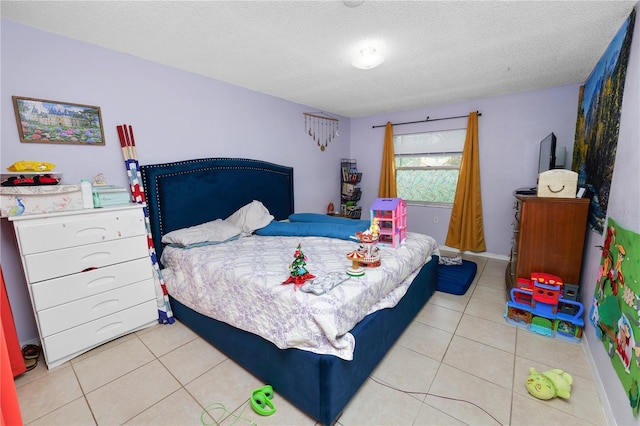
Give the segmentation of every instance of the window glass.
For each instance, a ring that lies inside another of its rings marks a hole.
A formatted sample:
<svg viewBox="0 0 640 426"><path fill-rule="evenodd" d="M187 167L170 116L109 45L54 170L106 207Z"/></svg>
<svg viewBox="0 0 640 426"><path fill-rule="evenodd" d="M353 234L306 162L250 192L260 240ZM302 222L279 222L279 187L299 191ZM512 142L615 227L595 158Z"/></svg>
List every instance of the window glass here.
<svg viewBox="0 0 640 426"><path fill-rule="evenodd" d="M396 169L396 182L399 197L409 202L425 204L437 204L448 205L453 204L466 133L466 128L445 131L420 133L394 136L394 145Z"/></svg>

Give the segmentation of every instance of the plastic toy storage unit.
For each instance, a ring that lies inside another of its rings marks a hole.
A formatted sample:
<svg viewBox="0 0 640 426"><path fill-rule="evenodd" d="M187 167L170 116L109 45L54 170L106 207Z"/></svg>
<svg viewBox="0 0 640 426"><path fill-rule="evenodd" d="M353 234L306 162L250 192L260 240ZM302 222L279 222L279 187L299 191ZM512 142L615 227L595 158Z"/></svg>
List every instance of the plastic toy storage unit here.
<svg viewBox="0 0 640 426"><path fill-rule="evenodd" d="M406 238L407 231L406 220L407 211L406 204L401 198L377 198L371 206L370 217L372 224L374 219L378 219L379 233L378 244L390 246L397 248Z"/></svg>

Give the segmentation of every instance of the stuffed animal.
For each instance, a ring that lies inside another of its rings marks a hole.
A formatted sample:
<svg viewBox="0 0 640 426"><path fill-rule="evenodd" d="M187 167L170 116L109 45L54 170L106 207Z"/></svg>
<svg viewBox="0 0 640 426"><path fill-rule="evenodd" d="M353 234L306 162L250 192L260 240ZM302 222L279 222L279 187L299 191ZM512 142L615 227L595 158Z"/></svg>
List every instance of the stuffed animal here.
<svg viewBox="0 0 640 426"><path fill-rule="evenodd" d="M531 366L530 374L527 378L526 383L526 388L531 395L539 399L548 400L557 396L566 399L570 398L571 385L573 380L571 375L559 369L555 369L539 373Z"/></svg>

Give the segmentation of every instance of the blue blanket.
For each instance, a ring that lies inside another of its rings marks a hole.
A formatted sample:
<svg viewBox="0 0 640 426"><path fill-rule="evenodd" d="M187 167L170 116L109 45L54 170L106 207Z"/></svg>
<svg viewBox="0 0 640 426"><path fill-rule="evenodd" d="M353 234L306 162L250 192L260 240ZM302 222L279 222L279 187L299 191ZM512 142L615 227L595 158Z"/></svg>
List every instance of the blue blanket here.
<svg viewBox="0 0 640 426"><path fill-rule="evenodd" d="M354 240L355 233L364 231L369 228L369 222L362 220L356 220L313 213L300 213L289 216L289 222L272 221L269 225L255 231L255 234L266 236L315 236L335 238L346 240Z"/></svg>

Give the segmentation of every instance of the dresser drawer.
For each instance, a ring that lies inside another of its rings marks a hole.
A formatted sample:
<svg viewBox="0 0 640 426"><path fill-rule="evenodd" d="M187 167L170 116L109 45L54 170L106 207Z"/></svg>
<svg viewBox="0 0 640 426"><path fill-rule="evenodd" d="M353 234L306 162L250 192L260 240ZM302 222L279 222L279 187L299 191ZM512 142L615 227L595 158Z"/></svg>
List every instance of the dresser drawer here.
<svg viewBox="0 0 640 426"><path fill-rule="evenodd" d="M29 220L17 223L16 231L21 248L22 255L37 253L94 243L114 240L141 235L146 235L146 229L144 215L141 209L130 209L132 210L110 211L96 213Z"/></svg>
<svg viewBox="0 0 640 426"><path fill-rule="evenodd" d="M37 312L42 337L46 337L51 335L83 324L151 300L155 300L155 294L152 279L132 284L103 293L81 299Z"/></svg>
<svg viewBox="0 0 640 426"><path fill-rule="evenodd" d="M45 355L48 367L52 368L60 364L62 360L69 359L98 345L157 321L157 306L155 298L153 300L84 324L80 326L43 338Z"/></svg>
<svg viewBox="0 0 640 426"><path fill-rule="evenodd" d="M140 236L99 243L24 256L25 270L28 280L31 284L41 281L81 272L90 268L98 268L149 256L146 234Z"/></svg>
<svg viewBox="0 0 640 426"><path fill-rule="evenodd" d="M36 283L31 286L32 296L36 311L39 311L86 297L102 293L140 281L146 280L153 277L151 262L148 256L136 260L54 279Z"/></svg>

